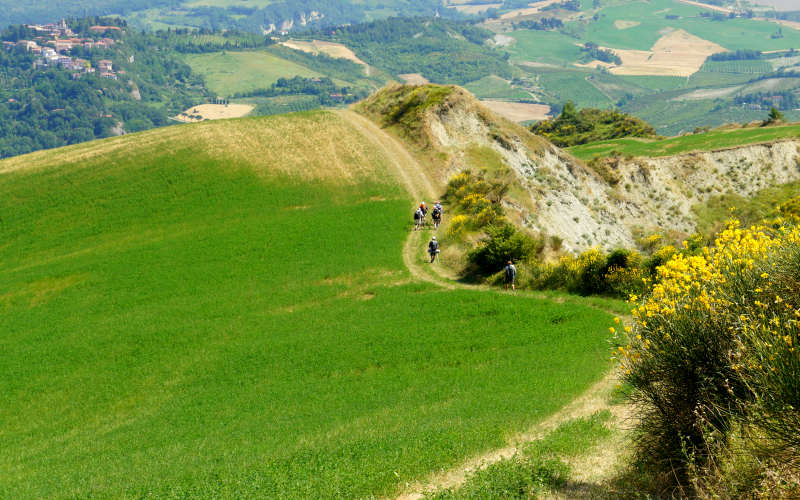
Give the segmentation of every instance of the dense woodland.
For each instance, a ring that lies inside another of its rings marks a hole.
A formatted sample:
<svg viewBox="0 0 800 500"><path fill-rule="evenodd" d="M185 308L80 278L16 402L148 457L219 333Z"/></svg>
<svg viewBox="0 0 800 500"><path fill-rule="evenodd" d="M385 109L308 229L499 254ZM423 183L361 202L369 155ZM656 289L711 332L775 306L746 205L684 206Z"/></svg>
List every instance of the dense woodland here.
<svg viewBox="0 0 800 500"><path fill-rule="evenodd" d="M343 43L352 49L364 60L395 75L409 73L419 73L433 82L463 84L492 74L505 78L511 78L511 66L507 63L508 56L488 47L483 43L494 34L471 24L442 19L404 18L390 18L390 19L342 27L332 31L316 33L312 35Z"/></svg>
<svg viewBox="0 0 800 500"><path fill-rule="evenodd" d="M29 0L22 2L14 0L0 0L0 28L13 24L20 24L42 22L54 22L63 17L72 18L91 16L120 15L124 16L137 11L155 7L178 7L183 0L60 0L56 3L51 0Z"/></svg>

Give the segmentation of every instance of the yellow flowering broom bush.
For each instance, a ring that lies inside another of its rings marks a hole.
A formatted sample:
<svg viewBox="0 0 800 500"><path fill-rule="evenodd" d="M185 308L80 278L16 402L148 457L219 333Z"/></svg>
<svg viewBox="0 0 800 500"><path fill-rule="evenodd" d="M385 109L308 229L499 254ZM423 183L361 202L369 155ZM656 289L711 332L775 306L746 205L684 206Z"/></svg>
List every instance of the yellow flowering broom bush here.
<svg viewBox="0 0 800 500"><path fill-rule="evenodd" d="M714 246L705 248L697 255L675 254L657 270L657 278L649 295L642 299L632 295L634 322L629 344L618 348L615 354L620 363L624 379L634 388L631 397L640 412L639 458L652 469L660 470L683 488L690 487L688 468L707 464L719 443L724 443L733 428L756 427L768 437L773 450L791 455L794 450L800 450L800 355L797 349L800 317L800 230L795 226L780 225L740 228L737 221L729 221L728 227L717 236Z"/></svg>

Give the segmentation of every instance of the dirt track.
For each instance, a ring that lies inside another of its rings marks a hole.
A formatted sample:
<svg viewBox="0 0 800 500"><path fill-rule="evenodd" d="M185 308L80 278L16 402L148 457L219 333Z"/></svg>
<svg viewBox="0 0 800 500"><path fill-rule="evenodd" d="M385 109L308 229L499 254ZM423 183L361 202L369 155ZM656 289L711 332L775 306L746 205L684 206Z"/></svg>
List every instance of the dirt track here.
<svg viewBox="0 0 800 500"><path fill-rule="evenodd" d="M612 372L596 383L579 397L541 422L510 440L508 445L470 458L457 467L438 472L423 480L408 485L395 500L418 500L423 498L425 492L457 487L464 483L470 473L518 453L523 444L539 439L563 423L578 418L590 416L596 412L609 408L608 397L616 380L616 374ZM415 200L431 200L436 193L433 183L422 166L405 148L398 140L367 118L349 110L337 111L366 138L385 150L392 163L391 167L397 177ZM428 231L412 231L404 244L403 257L404 263L414 278L449 289L467 289L491 293L504 293L488 286L460 283L439 266L426 264L424 256L424 239L429 235ZM602 450L578 459L592 465L595 476L602 476L613 467L618 456L615 450ZM623 420L620 409L612 409L616 423ZM535 292L516 292L528 296L544 296ZM591 482L596 477L589 477L585 480Z"/></svg>

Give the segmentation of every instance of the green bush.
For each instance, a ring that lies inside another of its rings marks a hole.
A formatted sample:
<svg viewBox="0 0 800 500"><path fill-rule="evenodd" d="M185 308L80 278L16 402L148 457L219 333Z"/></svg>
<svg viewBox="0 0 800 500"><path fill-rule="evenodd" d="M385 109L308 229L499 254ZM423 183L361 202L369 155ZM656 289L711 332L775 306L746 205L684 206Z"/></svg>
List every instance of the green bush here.
<svg viewBox="0 0 800 500"><path fill-rule="evenodd" d="M494 273L506 265L509 260L516 262L525 260L537 251L537 242L531 237L515 229L511 224L506 223L501 225L489 226L486 230L487 236L480 241L477 247L469 252L467 256L469 263L475 267L479 273L485 275Z"/></svg>

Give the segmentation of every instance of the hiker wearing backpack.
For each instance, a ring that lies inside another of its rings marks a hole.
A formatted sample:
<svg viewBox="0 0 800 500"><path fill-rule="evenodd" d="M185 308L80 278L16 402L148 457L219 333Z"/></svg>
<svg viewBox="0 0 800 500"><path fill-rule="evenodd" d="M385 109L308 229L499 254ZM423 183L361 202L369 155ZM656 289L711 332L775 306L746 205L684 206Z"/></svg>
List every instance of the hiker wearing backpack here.
<svg viewBox="0 0 800 500"><path fill-rule="evenodd" d="M439 248L439 244L437 240L436 236L433 236L431 241L429 243L428 248L428 252L430 255L430 262L433 263L435 259L437 254L440 252Z"/></svg>
<svg viewBox="0 0 800 500"><path fill-rule="evenodd" d="M417 208L414 213L414 231L418 230L423 222L423 214L421 209Z"/></svg>
<svg viewBox="0 0 800 500"><path fill-rule="evenodd" d="M513 264L510 259L504 269L505 275L505 286L507 291L510 285L512 291L515 291L515 280L517 272L516 268Z"/></svg>
<svg viewBox="0 0 800 500"><path fill-rule="evenodd" d="M442 213L441 208L436 207L435 205L432 211L432 216L433 224L435 229L439 227L441 220Z"/></svg>
<svg viewBox="0 0 800 500"><path fill-rule="evenodd" d="M428 208L425 202L423 201L422 201L419 207L422 213L422 224L424 227L425 223L425 220L428 212Z"/></svg>

